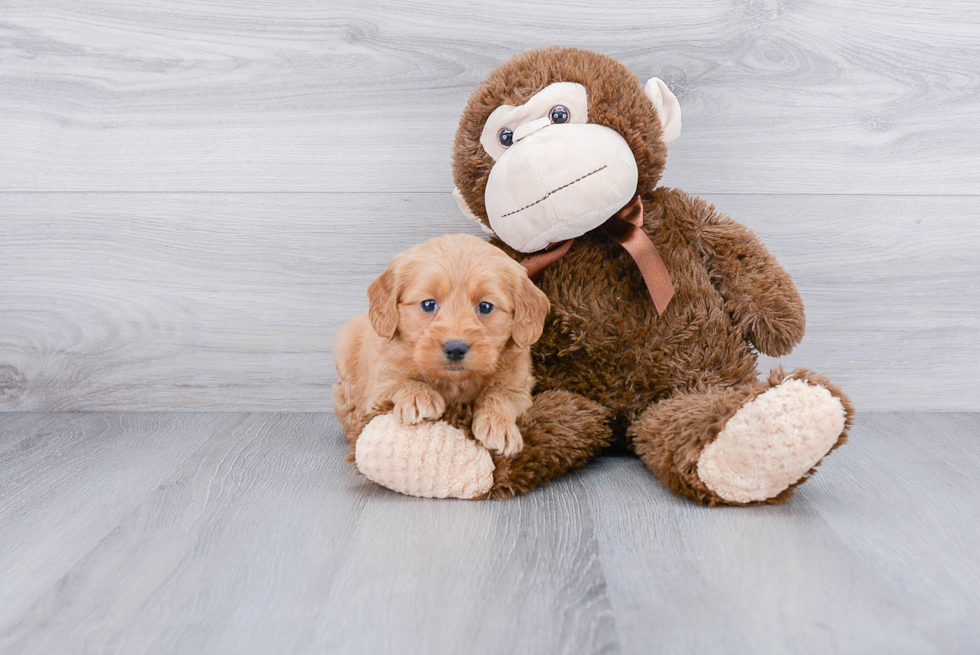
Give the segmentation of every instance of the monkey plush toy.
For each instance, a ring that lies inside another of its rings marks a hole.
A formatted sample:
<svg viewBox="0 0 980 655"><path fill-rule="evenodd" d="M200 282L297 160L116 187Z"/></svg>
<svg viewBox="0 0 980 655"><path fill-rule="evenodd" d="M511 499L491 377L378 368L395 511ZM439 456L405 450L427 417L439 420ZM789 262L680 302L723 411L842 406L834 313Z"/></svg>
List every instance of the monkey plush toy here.
<svg viewBox="0 0 980 655"><path fill-rule="evenodd" d="M359 469L371 479L403 493L437 497L504 498L527 492L583 463L614 442L625 443L670 490L707 505L781 503L807 478L825 455L845 441L853 410L846 396L824 377L806 369L772 371L766 380L758 380L756 351L782 357L802 339L805 323L803 304L791 279L755 235L702 200L675 189L656 187L666 161L666 144L680 135L680 104L662 81L655 78L643 85L621 64L598 53L568 48L551 48L518 55L491 73L471 97L461 119L454 146L455 195L463 211L494 235L493 242L526 266L552 304L543 335L532 349L537 387L533 405L518 423L526 445L519 454L508 457L486 451L460 428L442 421L399 426L381 416L362 430L355 455Z"/></svg>

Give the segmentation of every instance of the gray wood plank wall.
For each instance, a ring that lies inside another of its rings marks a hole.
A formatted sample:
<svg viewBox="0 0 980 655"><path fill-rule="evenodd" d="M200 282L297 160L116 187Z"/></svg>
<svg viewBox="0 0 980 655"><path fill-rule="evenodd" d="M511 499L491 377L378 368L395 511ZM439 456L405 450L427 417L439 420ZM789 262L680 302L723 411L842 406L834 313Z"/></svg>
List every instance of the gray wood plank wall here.
<svg viewBox="0 0 980 655"><path fill-rule="evenodd" d="M885 3L874 0L654 2L376 2L90 2L6 0L0 8L0 410L183 409L329 411L333 370L328 348L339 324L365 307L364 288L394 253L445 231L474 231L452 203L449 151L457 118L470 92L490 70L515 52L552 43L594 48L622 60L643 79L658 74L675 90L684 112L684 133L672 147L664 183L703 196L759 233L797 281L808 307L808 338L785 363L824 370L849 391L860 409L979 410L980 399L980 231L980 4L970 0Z"/></svg>

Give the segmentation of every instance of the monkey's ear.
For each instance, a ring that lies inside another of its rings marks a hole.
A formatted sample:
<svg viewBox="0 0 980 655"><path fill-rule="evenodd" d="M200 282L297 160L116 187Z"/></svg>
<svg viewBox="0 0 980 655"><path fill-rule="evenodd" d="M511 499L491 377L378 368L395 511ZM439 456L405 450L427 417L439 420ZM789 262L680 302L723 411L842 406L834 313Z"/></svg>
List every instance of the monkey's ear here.
<svg viewBox="0 0 980 655"><path fill-rule="evenodd" d="M399 264L397 257L381 275L376 278L370 285L368 289L369 307L368 315L370 323L377 334L382 337L390 340L394 335L399 321L398 302L399 294L397 268Z"/></svg>
<svg viewBox="0 0 980 655"><path fill-rule="evenodd" d="M458 187L455 187L452 194L459 208L464 215L476 222L485 233L495 237L494 231L490 228L469 208Z"/></svg>
<svg viewBox="0 0 980 655"><path fill-rule="evenodd" d="M550 307L550 303L546 294L538 288L534 284L522 271L521 279L518 284L514 294L515 307L512 337L518 346L525 347L532 345L540 338L543 331L544 323Z"/></svg>
<svg viewBox="0 0 980 655"><path fill-rule="evenodd" d="M656 108L662 124L664 142L669 143L677 139L681 131L681 111L678 100L661 79L654 77L649 79L644 88L645 93L651 100Z"/></svg>

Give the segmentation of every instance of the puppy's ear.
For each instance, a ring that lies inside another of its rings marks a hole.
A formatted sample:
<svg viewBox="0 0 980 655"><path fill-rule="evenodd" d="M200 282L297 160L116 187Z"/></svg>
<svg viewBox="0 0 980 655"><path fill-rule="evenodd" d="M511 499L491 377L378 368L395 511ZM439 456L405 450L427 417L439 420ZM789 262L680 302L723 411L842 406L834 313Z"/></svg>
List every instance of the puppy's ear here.
<svg viewBox="0 0 980 655"><path fill-rule="evenodd" d="M550 307L550 303L546 294L535 286L529 278L522 272L521 277L516 287L514 299L515 303L514 326L512 335L515 342L522 347L530 346L540 338L544 327L544 322Z"/></svg>
<svg viewBox="0 0 980 655"><path fill-rule="evenodd" d="M372 327L379 336L390 340L394 335L398 325L399 318L398 305L399 293L398 270L400 266L399 257L391 262L386 270L371 283L368 289L369 307L368 315Z"/></svg>

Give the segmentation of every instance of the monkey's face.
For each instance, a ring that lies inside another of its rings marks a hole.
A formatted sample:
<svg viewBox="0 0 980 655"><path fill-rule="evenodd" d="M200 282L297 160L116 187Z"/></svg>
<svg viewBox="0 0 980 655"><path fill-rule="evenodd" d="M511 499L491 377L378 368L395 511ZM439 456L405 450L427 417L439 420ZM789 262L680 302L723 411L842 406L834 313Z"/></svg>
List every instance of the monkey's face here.
<svg viewBox="0 0 980 655"><path fill-rule="evenodd" d="M626 67L602 55L581 50L555 48L522 54L493 73L472 98L461 122L454 156L458 189L455 195L462 210L488 227L505 243L519 252L532 253L559 242L578 237L602 224L637 195L639 185L653 187L663 165L664 143L678 136L680 128L680 110L676 99L661 80L653 77L643 89Z"/></svg>
<svg viewBox="0 0 980 655"><path fill-rule="evenodd" d="M494 110L487 121L480 138L481 145L495 161L488 178L485 201L490 226L505 243L522 252L534 252L554 243L579 236L598 226L631 200L637 189L637 165L629 145L619 133L605 126L589 123L587 93L583 84L560 82L549 85L520 106L503 105Z"/></svg>

